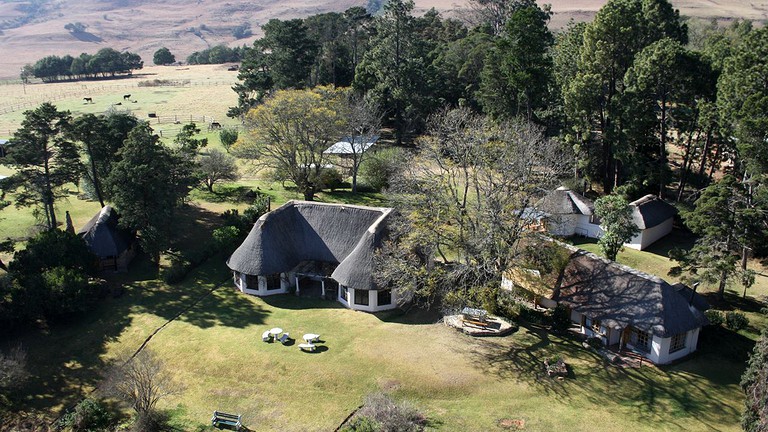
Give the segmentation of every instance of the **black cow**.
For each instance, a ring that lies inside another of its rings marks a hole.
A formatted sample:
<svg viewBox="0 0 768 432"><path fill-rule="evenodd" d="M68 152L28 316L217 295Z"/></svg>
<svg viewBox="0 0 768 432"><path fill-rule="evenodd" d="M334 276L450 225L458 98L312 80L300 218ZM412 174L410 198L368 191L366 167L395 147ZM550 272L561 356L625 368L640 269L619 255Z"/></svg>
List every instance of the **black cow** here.
<svg viewBox="0 0 768 432"><path fill-rule="evenodd" d="M124 101L125 100L129 100L131 96L131 94L127 94L123 96Z"/></svg>

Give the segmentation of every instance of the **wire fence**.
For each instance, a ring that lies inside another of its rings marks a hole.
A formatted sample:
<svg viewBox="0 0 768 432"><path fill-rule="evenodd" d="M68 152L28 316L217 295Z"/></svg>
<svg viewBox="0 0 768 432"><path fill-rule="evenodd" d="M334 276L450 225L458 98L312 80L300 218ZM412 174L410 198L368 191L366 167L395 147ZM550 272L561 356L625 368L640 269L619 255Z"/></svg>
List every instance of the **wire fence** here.
<svg viewBox="0 0 768 432"><path fill-rule="evenodd" d="M39 94L30 94L24 102L13 102L5 104L0 104L0 115L11 113L17 111L31 109L36 107L45 102L53 102L67 99L92 98L96 94L102 95L106 93L121 90L129 90L139 88L169 87L180 88L203 87L229 85L233 85L236 83L229 81L214 81L206 80L202 81L143 81L136 83L124 84L96 85L82 84L82 88L63 91L39 91L40 87L46 84L36 84L34 92ZM30 89L30 93L34 91Z"/></svg>

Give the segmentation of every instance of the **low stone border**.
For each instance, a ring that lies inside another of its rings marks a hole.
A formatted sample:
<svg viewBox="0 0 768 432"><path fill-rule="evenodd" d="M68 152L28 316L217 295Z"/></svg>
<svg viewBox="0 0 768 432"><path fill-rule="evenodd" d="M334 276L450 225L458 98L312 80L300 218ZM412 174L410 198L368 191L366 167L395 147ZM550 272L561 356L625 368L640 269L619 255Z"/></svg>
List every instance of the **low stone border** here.
<svg viewBox="0 0 768 432"><path fill-rule="evenodd" d="M488 317L488 327L478 326L466 323L461 319L461 315L450 315L443 318L444 324L457 330L465 334L476 337L495 337L505 336L515 331L518 327L503 319L496 317Z"/></svg>

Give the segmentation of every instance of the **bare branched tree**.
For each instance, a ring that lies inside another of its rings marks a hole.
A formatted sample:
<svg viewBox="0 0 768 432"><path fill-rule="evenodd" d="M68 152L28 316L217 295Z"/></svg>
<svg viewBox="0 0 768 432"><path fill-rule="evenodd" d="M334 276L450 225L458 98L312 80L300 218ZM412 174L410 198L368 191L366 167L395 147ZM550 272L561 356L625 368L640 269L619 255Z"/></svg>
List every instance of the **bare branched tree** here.
<svg viewBox="0 0 768 432"><path fill-rule="evenodd" d="M392 239L396 244L385 248L379 262L380 282L401 288L401 298L416 297L427 302L441 298L453 291L469 294L477 288L500 282L502 273L513 266L520 256L519 243L528 225L523 210L533 206L544 191L553 189L569 172L571 158L558 143L543 136L541 129L520 119L498 124L467 109L460 108L441 112L431 118L428 134L419 141L420 154L406 169L402 178L392 186L396 193L393 198L399 202L405 216L402 228L394 226ZM428 263L434 257L434 266Z"/></svg>
<svg viewBox="0 0 768 432"><path fill-rule="evenodd" d="M157 430L162 424L162 420L157 410L157 403L162 399L179 391L178 387L174 385L165 367L164 362L149 350L144 349L131 359L117 364L108 371L104 388L106 392L130 404L137 416L134 426L134 430L148 431Z"/></svg>
<svg viewBox="0 0 768 432"><path fill-rule="evenodd" d="M344 130L350 143L349 153L337 161L338 165L349 170L352 176L352 193L357 193L357 178L360 167L364 160L368 156L372 146L378 138L378 133L381 128L382 116L380 110L369 101L356 95L350 95L343 110L346 118Z"/></svg>

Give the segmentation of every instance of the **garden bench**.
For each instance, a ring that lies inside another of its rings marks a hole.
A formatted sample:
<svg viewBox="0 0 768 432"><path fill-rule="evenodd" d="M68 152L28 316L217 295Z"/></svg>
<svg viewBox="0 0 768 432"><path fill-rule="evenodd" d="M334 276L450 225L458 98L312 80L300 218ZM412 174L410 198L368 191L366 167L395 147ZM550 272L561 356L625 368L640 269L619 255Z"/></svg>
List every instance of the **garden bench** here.
<svg viewBox="0 0 768 432"><path fill-rule="evenodd" d="M269 329L262 334L262 340L265 342L270 342L272 339L272 334L271 336Z"/></svg>
<svg viewBox="0 0 768 432"><path fill-rule="evenodd" d="M220 427L222 425L231 426L235 427L235 430L240 431L242 427L241 415L239 415L216 411L214 411L211 421L212 426L216 427Z"/></svg>

